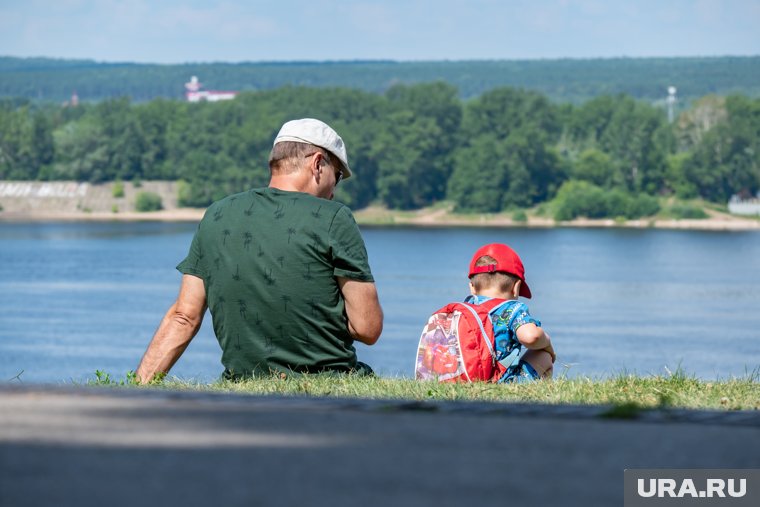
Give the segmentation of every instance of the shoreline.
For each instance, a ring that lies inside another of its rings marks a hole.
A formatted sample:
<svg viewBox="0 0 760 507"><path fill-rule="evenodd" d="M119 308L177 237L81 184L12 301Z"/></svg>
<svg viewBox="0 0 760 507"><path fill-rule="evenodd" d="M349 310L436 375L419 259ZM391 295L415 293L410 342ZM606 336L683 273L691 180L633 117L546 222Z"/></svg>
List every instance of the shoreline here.
<svg viewBox="0 0 760 507"><path fill-rule="evenodd" d="M696 230L713 231L760 231L760 220L714 212L706 219L642 219L621 221L613 219L587 219L581 218L570 221L558 222L550 218L536 217L529 217L524 221L516 221L504 214L493 214L465 215L455 214L445 209L425 209L413 211L396 211L375 207L353 211L357 222L360 226L419 227L491 227L514 228L606 228ZM0 223L83 222L200 222L206 209L192 208L176 208L152 212L78 212L0 211Z"/></svg>
<svg viewBox="0 0 760 507"><path fill-rule="evenodd" d="M94 184L79 182L66 182L0 181L0 223L17 222L200 222L206 209L178 207L177 196L179 192L177 181L143 181L138 187L133 184L122 184L118 193L114 182ZM538 216L534 210L521 210L522 220L514 220L515 211L495 213L453 213L454 203L442 201L434 205L417 210L390 210L380 205L371 205L362 209L352 210L358 225L372 227L479 227L508 228L586 228L673 229L715 231L760 231L760 217L733 215L725 211L699 205L709 215L703 219L672 219L661 216L634 220L578 218L570 221L557 222L551 218ZM135 211L135 203L140 192L153 193L160 197L164 210L149 212Z"/></svg>

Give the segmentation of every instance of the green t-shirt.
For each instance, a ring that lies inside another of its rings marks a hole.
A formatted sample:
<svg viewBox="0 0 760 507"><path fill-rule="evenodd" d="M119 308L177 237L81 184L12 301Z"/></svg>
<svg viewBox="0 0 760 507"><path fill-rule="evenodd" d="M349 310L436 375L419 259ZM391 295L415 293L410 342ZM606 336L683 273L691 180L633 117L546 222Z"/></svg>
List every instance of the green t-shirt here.
<svg viewBox="0 0 760 507"><path fill-rule="evenodd" d="M346 206L305 193L284 191L272 188L261 188L230 196L211 205L206 212L193 239L188 256L177 266L178 271L203 278L215 333L223 351L222 364L234 375L267 374L272 371L311 372L325 370L349 370L356 366L356 353L347 326L343 300L336 276L370 282L374 281L369 267L366 249L353 215Z"/></svg>

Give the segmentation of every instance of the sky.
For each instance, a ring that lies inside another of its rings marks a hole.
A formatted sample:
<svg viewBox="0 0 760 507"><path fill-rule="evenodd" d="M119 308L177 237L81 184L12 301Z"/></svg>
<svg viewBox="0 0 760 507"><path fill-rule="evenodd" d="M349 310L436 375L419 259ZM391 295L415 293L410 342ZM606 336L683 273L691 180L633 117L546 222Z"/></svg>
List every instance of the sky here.
<svg viewBox="0 0 760 507"><path fill-rule="evenodd" d="M189 1L165 0L0 0L0 56L94 59L98 61L160 63L268 61L387 60L397 61L685 56L760 55L760 0L359 0L297 0L243 1L221 0Z"/></svg>

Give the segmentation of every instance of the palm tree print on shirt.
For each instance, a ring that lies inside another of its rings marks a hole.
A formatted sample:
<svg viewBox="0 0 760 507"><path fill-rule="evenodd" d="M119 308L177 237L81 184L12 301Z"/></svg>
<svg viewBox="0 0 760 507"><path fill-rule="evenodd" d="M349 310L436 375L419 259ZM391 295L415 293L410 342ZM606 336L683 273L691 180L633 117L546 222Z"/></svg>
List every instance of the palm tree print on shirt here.
<svg viewBox="0 0 760 507"><path fill-rule="evenodd" d="M252 234L249 232L245 232L244 235L244 247L246 251L249 251L249 248L252 241Z"/></svg>
<svg viewBox="0 0 760 507"><path fill-rule="evenodd" d="M296 229L291 227L287 229L288 239L288 244L290 244L291 239L294 234L296 234Z"/></svg>
<svg viewBox="0 0 760 507"><path fill-rule="evenodd" d="M229 236L230 236L231 232L229 229L224 229L223 232L223 246L226 246L226 241Z"/></svg>
<svg viewBox="0 0 760 507"><path fill-rule="evenodd" d="M306 271L302 276L305 280L309 281L313 279L313 275L311 273L311 269L310 271L311 265L313 263L307 263L306 266L307 270Z"/></svg>
<svg viewBox="0 0 760 507"><path fill-rule="evenodd" d="M247 305L245 301L241 299L237 300L239 307L239 313L242 319L246 320Z"/></svg>
<svg viewBox="0 0 760 507"><path fill-rule="evenodd" d="M288 309L288 303L292 301L292 299L290 296L286 295L282 295L280 298L284 303L284 312L287 313Z"/></svg>
<svg viewBox="0 0 760 507"><path fill-rule="evenodd" d="M233 275L232 276L233 280L238 281L240 281L241 278L239 272L239 265L236 265L236 273Z"/></svg>
<svg viewBox="0 0 760 507"><path fill-rule="evenodd" d="M266 283L270 286L271 286L275 285L276 281L274 277L272 275L272 269L268 269L266 273L265 274Z"/></svg>
<svg viewBox="0 0 760 507"><path fill-rule="evenodd" d="M253 201L249 207L244 212L245 215L250 217L252 215L254 206L255 205L255 201Z"/></svg>
<svg viewBox="0 0 760 507"><path fill-rule="evenodd" d="M194 267L194 268L198 268L198 265L199 263L204 257L202 250L202 249L199 245L198 254L195 260Z"/></svg>
<svg viewBox="0 0 760 507"><path fill-rule="evenodd" d="M321 204L317 209L317 210L311 212L311 215L316 219L322 218L320 213L321 209Z"/></svg>
<svg viewBox="0 0 760 507"><path fill-rule="evenodd" d="M277 207L276 211L274 213L274 218L277 219L282 219L285 215L284 211L284 207L280 204L278 204Z"/></svg>
<svg viewBox="0 0 760 507"><path fill-rule="evenodd" d="M223 215L223 211L222 211L221 207L217 207L217 208L214 213L213 217L214 221L218 221L222 219Z"/></svg>

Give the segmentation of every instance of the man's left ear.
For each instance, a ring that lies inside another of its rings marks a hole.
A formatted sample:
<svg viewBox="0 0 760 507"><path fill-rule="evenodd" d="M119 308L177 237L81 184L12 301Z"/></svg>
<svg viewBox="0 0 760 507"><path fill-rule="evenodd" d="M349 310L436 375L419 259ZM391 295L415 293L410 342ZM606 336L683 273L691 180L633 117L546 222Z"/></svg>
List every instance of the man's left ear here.
<svg viewBox="0 0 760 507"><path fill-rule="evenodd" d="M317 153L319 154L315 157L316 163L316 173L320 179L323 177L323 169L326 164L327 166L327 161L325 157L321 153Z"/></svg>

